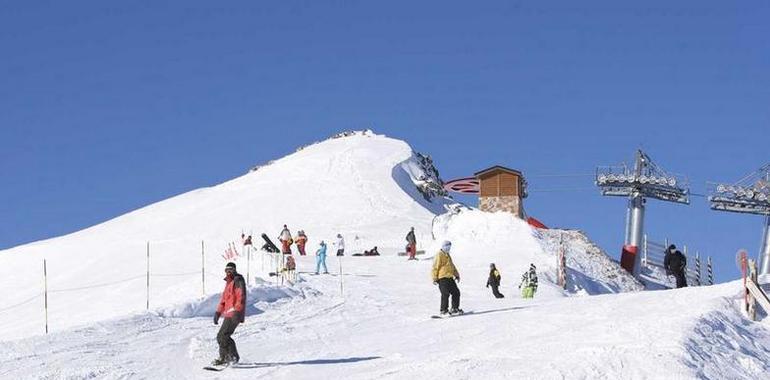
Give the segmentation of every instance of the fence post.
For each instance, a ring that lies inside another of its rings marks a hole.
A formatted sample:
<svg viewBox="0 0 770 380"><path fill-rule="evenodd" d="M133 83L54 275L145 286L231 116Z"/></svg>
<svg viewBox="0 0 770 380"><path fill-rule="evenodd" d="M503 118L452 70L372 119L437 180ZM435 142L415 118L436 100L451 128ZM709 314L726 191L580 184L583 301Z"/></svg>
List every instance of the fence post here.
<svg viewBox="0 0 770 380"><path fill-rule="evenodd" d="M247 279L246 284L249 284L250 282L250 264L251 254L251 250L249 246L245 246L245 248L247 256Z"/></svg>
<svg viewBox="0 0 770 380"><path fill-rule="evenodd" d="M201 260L202 266L201 270L202 286L202 297L205 297L205 251L204 242L202 239L201 244L201 254L202 262Z"/></svg>
<svg viewBox="0 0 770 380"><path fill-rule="evenodd" d="M695 262L695 267L697 278L697 285L700 286L702 285L701 276L701 266L699 253L700 252L696 251Z"/></svg>
<svg viewBox="0 0 770 380"><path fill-rule="evenodd" d="M47 266L45 258L43 261L44 279L44 299L45 321L45 331L47 335L49 331L48 320L48 304L47 281Z"/></svg>
<svg viewBox="0 0 770 380"><path fill-rule="evenodd" d="M648 244L648 235L644 233L643 238L643 245L642 260L642 265L646 267L647 266Z"/></svg>
<svg viewBox="0 0 770 380"><path fill-rule="evenodd" d="M343 271L342 260L342 256L338 256L339 267L340 287L340 295L343 296L344 296L343 287Z"/></svg>
<svg viewBox="0 0 770 380"><path fill-rule="evenodd" d="M711 258L712 257L708 256L707 261L707 271L708 281L708 285L713 285L713 271Z"/></svg>
<svg viewBox="0 0 770 380"><path fill-rule="evenodd" d="M146 262L147 266L146 277L146 310L149 310L149 305L150 273L150 244L148 240L146 247L146 256L147 258Z"/></svg>

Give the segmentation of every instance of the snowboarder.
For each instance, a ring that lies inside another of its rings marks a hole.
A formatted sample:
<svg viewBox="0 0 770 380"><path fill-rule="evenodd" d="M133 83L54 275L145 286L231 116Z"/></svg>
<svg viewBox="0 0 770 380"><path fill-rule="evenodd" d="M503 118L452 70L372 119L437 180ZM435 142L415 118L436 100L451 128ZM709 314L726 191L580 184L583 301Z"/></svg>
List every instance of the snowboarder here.
<svg viewBox="0 0 770 380"><path fill-rule="evenodd" d="M337 248L336 256L344 256L344 252L345 246L344 240L341 234L337 234L337 240L335 244Z"/></svg>
<svg viewBox="0 0 770 380"><path fill-rule="evenodd" d="M295 238L295 243L299 252L301 256L305 256L306 255L305 246L308 239L304 231L300 230L296 239Z"/></svg>
<svg viewBox="0 0 770 380"><path fill-rule="evenodd" d="M319 248L316 253L316 269L315 274L319 274L320 267L323 266L324 274L328 274L328 270L326 264L326 253L327 247L323 239L320 243Z"/></svg>
<svg viewBox="0 0 770 380"><path fill-rule="evenodd" d="M452 315L462 314L463 310L459 308L460 302L460 291L456 283L460 281L459 273L454 265L451 257L449 253L451 249L451 241L445 241L439 251L434 258L432 270L432 274L433 284L438 286L441 293L440 314L441 317ZM451 294L452 300L452 306L451 311L448 307L448 301Z"/></svg>
<svg viewBox="0 0 770 380"><path fill-rule="evenodd" d="M213 361L211 365L218 366L227 365L231 363L237 363L240 358L238 354L235 342L231 337L237 326L245 320L246 291L245 280L236 270L236 265L232 262L228 262L225 268L226 278L225 276L226 285L215 313L214 318L214 324L218 326L220 317L224 317L224 320L217 335L217 341L219 345L219 358Z"/></svg>
<svg viewBox="0 0 770 380"><path fill-rule="evenodd" d="M536 271L536 266L533 264L531 264L529 270L525 272L522 276L522 280L519 286L522 292L522 298L533 298L538 286L538 281Z"/></svg>
<svg viewBox="0 0 770 380"><path fill-rule="evenodd" d="M406 236L406 238L405 238L408 243L407 247L407 252L409 256L408 260L416 260L416 239L414 231L414 227L411 227L410 231Z"/></svg>
<svg viewBox="0 0 770 380"><path fill-rule="evenodd" d="M504 298L504 295L500 293L498 289L500 285L501 276L494 263L490 263L490 271L488 279L486 286L488 289L491 285L493 294L497 298Z"/></svg>
<svg viewBox="0 0 770 380"><path fill-rule="evenodd" d="M364 251L363 256L379 256L378 247L376 246L375 245L372 249L367 251L367 250Z"/></svg>
<svg viewBox="0 0 770 380"><path fill-rule="evenodd" d="M670 267L671 256L675 254L676 249L676 245L672 244L666 249L663 264L665 270L667 275L669 276L673 274L673 272Z"/></svg>
<svg viewBox="0 0 770 380"><path fill-rule="evenodd" d="M669 267L671 272L674 276L676 280L676 288L687 287L686 272L687 265L687 261L686 256L683 255L681 251L675 249L675 252L670 256L669 261Z"/></svg>
<svg viewBox="0 0 770 380"><path fill-rule="evenodd" d="M289 230L285 224L284 224L281 232L278 239L282 244L282 254L291 254L291 249L290 247L293 241L292 236Z"/></svg>

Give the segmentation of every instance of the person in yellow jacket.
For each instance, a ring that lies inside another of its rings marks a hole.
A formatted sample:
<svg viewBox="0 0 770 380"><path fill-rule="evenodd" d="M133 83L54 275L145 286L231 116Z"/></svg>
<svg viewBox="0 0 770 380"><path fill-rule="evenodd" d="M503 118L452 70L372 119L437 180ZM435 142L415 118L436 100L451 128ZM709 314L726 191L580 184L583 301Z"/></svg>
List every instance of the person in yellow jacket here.
<svg viewBox="0 0 770 380"><path fill-rule="evenodd" d="M461 314L464 312L459 308L460 300L460 291L456 283L460 281L460 276L455 266L449 253L451 249L451 241L445 241L442 245L441 249L434 258L432 270L432 274L433 284L438 286L441 293L440 316L445 317L445 316ZM452 300L452 308L448 309L448 302L451 294Z"/></svg>

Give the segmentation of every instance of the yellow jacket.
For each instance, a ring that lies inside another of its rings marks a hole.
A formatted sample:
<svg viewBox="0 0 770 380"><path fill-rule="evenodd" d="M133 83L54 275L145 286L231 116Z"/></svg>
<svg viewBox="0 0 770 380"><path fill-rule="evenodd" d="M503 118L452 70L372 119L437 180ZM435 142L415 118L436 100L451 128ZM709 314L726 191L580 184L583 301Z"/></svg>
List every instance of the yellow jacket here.
<svg viewBox="0 0 770 380"><path fill-rule="evenodd" d="M459 273L453 263L450 255L442 250L440 250L434 258L432 270L432 278L434 282L435 282L442 278L455 278L459 277Z"/></svg>

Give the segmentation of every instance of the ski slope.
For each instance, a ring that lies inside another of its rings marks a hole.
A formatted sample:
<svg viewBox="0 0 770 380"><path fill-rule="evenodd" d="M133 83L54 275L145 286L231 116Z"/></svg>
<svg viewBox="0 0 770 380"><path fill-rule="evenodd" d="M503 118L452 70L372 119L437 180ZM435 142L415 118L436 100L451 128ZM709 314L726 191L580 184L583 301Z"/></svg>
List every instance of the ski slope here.
<svg viewBox="0 0 770 380"><path fill-rule="evenodd" d="M3 296L0 317L0 378L43 379L340 378L350 379L475 378L716 378L757 379L770 371L770 336L767 322L750 322L740 314L740 283L665 291L646 291L585 237L576 231L538 231L506 213L486 213L455 204L451 199L424 196L417 188L430 176L407 143L366 131L317 143L223 184L179 195L76 233L0 252L0 286ZM298 257L298 281L282 285L270 276L272 257L260 252L235 259L242 274L248 267L249 285L247 320L235 334L244 367L213 373L200 370L217 355L212 315L221 290L226 243L238 240L241 232L277 236L282 224L308 232L310 256ZM471 314L444 320L429 319L438 311L439 293L430 278L431 258L443 240L453 241L452 256L461 274L462 308ZM314 249L321 238L329 242L338 232L346 236L348 257L328 257L329 275L314 275ZM537 265L541 283L534 300L518 298L518 280L531 263ZM416 227L419 248L428 252L412 262L394 254L405 246L404 236L411 225ZM41 260L48 261L50 335L43 335ZM568 287L565 291L554 284L559 241L568 253ZM501 270L503 299L495 299L485 285L490 262ZM150 311L146 311L146 242L150 241ZM350 257L377 244L383 257Z"/></svg>
<svg viewBox="0 0 770 380"><path fill-rule="evenodd" d="M106 378L199 379L232 378L351 379L478 378L599 379L636 378L708 378L759 379L770 370L770 337L766 323L752 323L741 317L738 308L740 283L734 282L707 288L627 293L585 297L557 297L548 282L534 300L526 301L516 297L515 270L502 271L504 299L494 299L482 280L463 270L477 260L458 250L454 256L458 258L461 274L462 308L474 313L441 321L428 318L438 308L438 291L428 276L431 260L407 262L401 257L343 257L342 292L336 257L329 260L333 275L300 274L301 281L287 291L263 284L249 292L257 304L235 335L245 368L231 368L218 375L199 369L216 355L215 328L211 321L212 308L175 318L169 315L192 308L185 304L159 312L129 316L51 335L7 342L0 346L0 375L4 378ZM303 272L312 267L312 257L299 258L299 268Z"/></svg>

